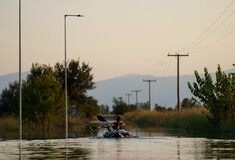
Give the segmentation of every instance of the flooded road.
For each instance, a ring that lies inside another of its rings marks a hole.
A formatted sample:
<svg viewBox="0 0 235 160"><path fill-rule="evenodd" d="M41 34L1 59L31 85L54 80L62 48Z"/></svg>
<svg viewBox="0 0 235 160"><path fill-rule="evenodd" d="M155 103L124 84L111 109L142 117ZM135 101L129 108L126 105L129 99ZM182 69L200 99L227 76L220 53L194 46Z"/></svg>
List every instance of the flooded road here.
<svg viewBox="0 0 235 160"><path fill-rule="evenodd" d="M198 159L235 159L235 140L223 139L194 138L173 136L167 135L167 136L156 134L149 136L139 133L138 137L134 138L118 139L108 139L102 138L102 131L95 137L87 137L63 139L34 140L22 140L20 144L18 140L12 140L0 141L0 160L17 159L23 159L21 160L30 159L86 159L93 160L97 159L128 160L144 160L142 159L153 160L175 159L179 160L183 159L187 160Z"/></svg>

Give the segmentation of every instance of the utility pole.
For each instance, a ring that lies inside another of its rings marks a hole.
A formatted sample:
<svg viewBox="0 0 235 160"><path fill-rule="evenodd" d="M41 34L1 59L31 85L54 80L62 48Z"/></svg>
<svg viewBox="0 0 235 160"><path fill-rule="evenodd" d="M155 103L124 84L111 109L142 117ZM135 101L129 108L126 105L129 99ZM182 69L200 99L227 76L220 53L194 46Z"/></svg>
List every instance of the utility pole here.
<svg viewBox="0 0 235 160"><path fill-rule="evenodd" d="M133 90L131 91L136 93L136 110L138 110L138 92L141 92L141 90Z"/></svg>
<svg viewBox="0 0 235 160"><path fill-rule="evenodd" d="M183 56L190 56L187 54L177 54L179 53L173 54L169 54L168 52L168 56L173 56L177 57L177 108L179 113L180 109L180 87L179 80L180 82L179 75L179 58Z"/></svg>
<svg viewBox="0 0 235 160"><path fill-rule="evenodd" d="M156 82L156 80L149 80L151 79L145 80L143 78L143 82L148 82L149 86L149 110L151 110L151 82Z"/></svg>
<svg viewBox="0 0 235 160"><path fill-rule="evenodd" d="M129 94L125 94L128 96L128 107L130 104L130 96L134 94L127 93Z"/></svg>

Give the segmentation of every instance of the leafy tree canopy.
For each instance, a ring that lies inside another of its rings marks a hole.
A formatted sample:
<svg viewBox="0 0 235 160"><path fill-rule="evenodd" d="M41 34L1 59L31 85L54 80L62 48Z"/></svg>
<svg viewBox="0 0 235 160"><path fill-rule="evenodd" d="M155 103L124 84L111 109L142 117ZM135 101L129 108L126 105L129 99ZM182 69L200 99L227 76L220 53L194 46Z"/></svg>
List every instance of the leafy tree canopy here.
<svg viewBox="0 0 235 160"><path fill-rule="evenodd" d="M72 60L68 63L67 76L67 86L69 98L69 104L74 105L75 105L77 111L80 110L84 102L86 101L82 98L86 97L86 95L87 91L95 88L95 84L93 81L94 77L92 73L91 75L92 67L88 66L90 65L83 62L81 65L79 60L80 59L76 60L78 61ZM64 89L64 71L65 73L64 65L59 63L56 63L54 67L55 69L55 73L59 79L63 82L63 84L62 88Z"/></svg>
<svg viewBox="0 0 235 160"><path fill-rule="evenodd" d="M221 71L221 68L219 64L216 73L216 79L214 83L211 76L208 72L207 68L204 68L204 78L199 76L199 72L195 71L196 82L192 84L188 83L188 86L194 96L200 99L200 100L204 105L211 113L212 115L212 119L211 119L216 126L220 126L221 122L226 122L232 119L234 114L235 104L235 94L234 90L235 86L235 78L232 74L228 74L228 75Z"/></svg>
<svg viewBox="0 0 235 160"><path fill-rule="evenodd" d="M114 105L113 106L113 113L117 115L120 115L125 113L129 111L129 106L123 101L121 97L117 98L114 97L113 100Z"/></svg>
<svg viewBox="0 0 235 160"><path fill-rule="evenodd" d="M55 123L59 120L65 119L64 118L64 68L63 64L57 63L55 64L54 68L49 65L41 65L37 63L32 65L30 72L25 81L23 81L22 88L22 103L23 116L24 120L31 121L42 125L43 126L50 126L50 124ZM70 61L68 67L67 74L69 106L76 106L76 111L78 111L83 115L90 117L98 113L99 113L99 107L96 100L92 97L88 97L86 94L87 90L93 89L95 88L93 80L93 75L91 74L92 68L88 64L84 63L80 63L78 58L78 61L72 60ZM18 85L17 81L9 84L9 88L5 88L1 94L0 105L0 115L7 114L12 114L16 116L18 113Z"/></svg>
<svg viewBox="0 0 235 160"><path fill-rule="evenodd" d="M24 119L28 119L37 123L41 123L44 127L60 120L64 114L63 92L61 91L62 86L59 80L56 76L54 72L52 67L45 65L33 64L29 74L23 86L23 115Z"/></svg>
<svg viewBox="0 0 235 160"><path fill-rule="evenodd" d="M18 85L17 81L15 81L9 84L9 88L6 88L2 90L2 92L0 102L0 114L11 114L15 116L18 114Z"/></svg>

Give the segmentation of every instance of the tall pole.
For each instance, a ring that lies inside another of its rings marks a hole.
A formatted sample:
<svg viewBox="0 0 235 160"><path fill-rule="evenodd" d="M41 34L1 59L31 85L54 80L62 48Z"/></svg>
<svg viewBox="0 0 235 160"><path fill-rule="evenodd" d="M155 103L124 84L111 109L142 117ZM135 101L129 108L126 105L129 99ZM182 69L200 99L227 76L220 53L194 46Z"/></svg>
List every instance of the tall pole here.
<svg viewBox="0 0 235 160"><path fill-rule="evenodd" d="M64 54L65 58L64 56L65 60L64 65L65 70L64 68L65 74L65 78L64 83L65 81L65 87L64 85L65 89L64 94L65 94L64 98L65 112L65 122L66 130L65 137L67 140L68 136L68 112L67 97L67 60L66 45L66 17L83 17L83 15L64 15L64 48L65 56Z"/></svg>
<svg viewBox="0 0 235 160"><path fill-rule="evenodd" d="M64 56L65 60L64 62L65 78L64 82L65 84L65 93L64 97L65 109L65 116L66 130L65 137L67 140L68 134L68 119L67 115L68 117L67 112L68 114L67 109L67 64L66 49L66 15L64 15L64 46L65 58Z"/></svg>
<svg viewBox="0 0 235 160"><path fill-rule="evenodd" d="M134 94L127 93L129 94L125 94L128 96L128 107L130 104L130 96Z"/></svg>
<svg viewBox="0 0 235 160"><path fill-rule="evenodd" d="M138 110L138 92L141 92L141 90L133 90L131 91L136 93L136 110Z"/></svg>
<svg viewBox="0 0 235 160"><path fill-rule="evenodd" d="M148 79L149 80L143 80L143 82L148 82L149 86L149 110L151 110L151 84L152 82L156 82L156 80L152 80Z"/></svg>
<svg viewBox="0 0 235 160"><path fill-rule="evenodd" d="M172 55L168 53L168 56L176 56L177 58L177 109L179 113L180 109L180 85L179 80L180 82L179 71L179 58L183 56L190 56L187 54L177 54L179 53L175 54Z"/></svg>
<svg viewBox="0 0 235 160"><path fill-rule="evenodd" d="M19 0L19 139L21 142L22 138L22 83L21 68L21 0Z"/></svg>

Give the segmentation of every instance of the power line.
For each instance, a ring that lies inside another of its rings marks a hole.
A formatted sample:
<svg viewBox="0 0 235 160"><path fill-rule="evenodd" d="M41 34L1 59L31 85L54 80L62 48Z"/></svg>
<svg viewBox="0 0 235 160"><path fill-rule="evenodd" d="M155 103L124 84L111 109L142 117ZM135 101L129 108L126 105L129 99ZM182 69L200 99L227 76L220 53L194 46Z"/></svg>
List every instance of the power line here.
<svg viewBox="0 0 235 160"><path fill-rule="evenodd" d="M235 28L234 28L228 32L223 36L221 38L210 44L205 47L202 48L191 52L192 53L194 53L199 52L208 48L218 43L228 36L234 31L235 31Z"/></svg>
<svg viewBox="0 0 235 160"><path fill-rule="evenodd" d="M166 69L167 70L172 63L172 60L168 61L170 60L166 58L166 59L163 63L162 61L162 65L160 65L160 67L158 69L157 73L160 78L164 73Z"/></svg>
<svg viewBox="0 0 235 160"><path fill-rule="evenodd" d="M234 1L235 0L232 0L229 4L223 11L207 29L197 38L192 42L185 47L179 50L179 51L183 52L181 51L186 51L190 49L191 47L192 49L199 40L200 42L200 40L203 36L207 34L207 33L217 22L225 13L227 11Z"/></svg>
<svg viewBox="0 0 235 160"><path fill-rule="evenodd" d="M192 42L185 47L179 50L180 51L186 51L191 49L199 45L200 44L209 37L221 27L225 22L229 20L229 19L235 12L235 10L226 17L214 30L209 33L208 33L215 24L225 15L226 11L230 8L234 1L235 0L231 0L231 1L227 6L221 13L211 24L203 33ZM220 41L224 39L226 37L232 32L235 30L235 29L234 29L227 33L222 37L213 43L199 50L191 52L192 53L194 53L208 48L216 44ZM160 74L162 74L163 70L167 69L166 68L165 66L170 66L168 65L164 65L164 67L162 67L158 70L160 70Z"/></svg>
<svg viewBox="0 0 235 160"><path fill-rule="evenodd" d="M187 49L190 50L192 48L193 48L197 46L209 37L215 32L229 19L235 12L235 10L228 16L227 16L225 20L216 27L213 31L208 34L198 42L196 43L194 43L196 44L191 47Z"/></svg>

